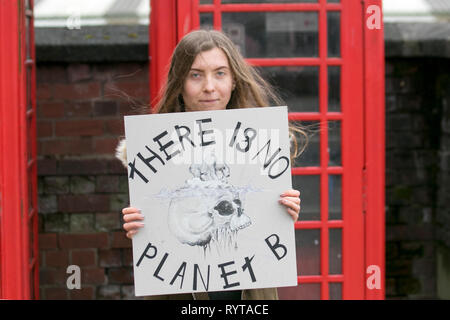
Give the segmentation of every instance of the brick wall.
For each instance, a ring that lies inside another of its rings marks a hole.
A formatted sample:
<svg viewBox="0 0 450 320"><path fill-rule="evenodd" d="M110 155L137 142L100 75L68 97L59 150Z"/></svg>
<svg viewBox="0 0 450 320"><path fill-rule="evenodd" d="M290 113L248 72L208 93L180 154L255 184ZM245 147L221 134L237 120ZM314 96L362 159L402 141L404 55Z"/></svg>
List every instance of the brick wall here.
<svg viewBox="0 0 450 320"><path fill-rule="evenodd" d="M113 156L114 148L123 131L122 115L136 113L136 108L148 102L148 63L56 63L48 62L37 65L37 75L39 218L40 264L41 299L122 299L133 298L133 287L131 241L126 238L121 228L121 209L129 204L126 171ZM387 58L386 70L386 295L388 299L419 298L436 298L439 276L436 272L437 250L450 248L450 226L448 206L449 166L449 82L445 70L450 70L449 59L419 59ZM67 266L72 264L81 266L82 290L66 290Z"/></svg>
<svg viewBox="0 0 450 320"><path fill-rule="evenodd" d="M447 70L447 73L441 73L439 79L440 94L439 98L442 102L441 137L439 155L439 179L438 200L437 205L438 207L436 220L437 226L438 251L437 254L437 272L438 278L437 289L439 297L446 299L450 299L450 212L450 75Z"/></svg>
<svg viewBox="0 0 450 320"><path fill-rule="evenodd" d="M448 173L440 163L441 154L448 154L448 141L445 148L441 142L442 132L441 125L443 121L445 96L448 100L448 86L444 85L447 71L450 67L450 59L416 59L394 58L387 60L386 69L386 276L386 298L438 298L436 286L440 280L436 272L437 245L443 239L437 235L439 228L437 217L446 217L446 231L450 225L448 210L444 205L438 206L439 188L444 185L440 181L446 174L448 183ZM450 246L449 240L445 246ZM441 148L447 151L442 152Z"/></svg>
<svg viewBox="0 0 450 320"><path fill-rule="evenodd" d="M136 113L141 105L148 103L148 65L144 63L85 64L49 63L37 65L37 110L39 218L40 266L41 299L121 299L133 297L132 259L131 242L121 230L121 209L128 205L128 190L126 172L118 160L113 157L115 145L124 133L122 115ZM66 283L67 275L66 270L70 264L81 266L82 290L67 290Z"/></svg>

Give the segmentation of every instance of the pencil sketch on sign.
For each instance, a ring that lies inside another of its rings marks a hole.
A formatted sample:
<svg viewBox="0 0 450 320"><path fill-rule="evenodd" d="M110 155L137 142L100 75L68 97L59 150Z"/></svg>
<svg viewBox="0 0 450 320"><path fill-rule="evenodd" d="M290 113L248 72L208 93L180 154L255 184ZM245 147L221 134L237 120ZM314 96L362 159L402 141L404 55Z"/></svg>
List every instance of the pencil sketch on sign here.
<svg viewBox="0 0 450 320"><path fill-rule="evenodd" d="M234 248L238 249L237 236L239 231L251 225L251 218L245 213L244 206L245 193L259 190L250 186L244 187L234 186L227 181L231 174L228 164L217 162L214 152L205 155L201 164L193 164L188 168L193 177L187 180L184 185L173 191L162 190L157 197L170 199L168 211L168 225L172 233L181 243L193 246L199 246L203 248L205 253L214 245L219 254L222 250Z"/></svg>

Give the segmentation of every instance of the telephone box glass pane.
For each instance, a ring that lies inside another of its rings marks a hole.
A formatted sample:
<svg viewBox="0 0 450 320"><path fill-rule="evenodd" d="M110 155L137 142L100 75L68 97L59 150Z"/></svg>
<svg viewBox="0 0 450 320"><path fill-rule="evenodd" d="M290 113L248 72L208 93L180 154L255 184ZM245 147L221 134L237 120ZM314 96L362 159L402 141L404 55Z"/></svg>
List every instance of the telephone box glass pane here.
<svg viewBox="0 0 450 320"><path fill-rule="evenodd" d="M342 300L342 283L329 283L329 299L332 300Z"/></svg>
<svg viewBox="0 0 450 320"><path fill-rule="evenodd" d="M290 121L294 124L298 124L304 128L308 136L308 139L306 147L302 153L294 159L292 167L309 167L313 166L318 167L320 164L320 133L319 135L320 126L318 121ZM304 137L296 132L296 140L298 145L300 149L304 147L305 143Z"/></svg>
<svg viewBox="0 0 450 320"><path fill-rule="evenodd" d="M338 11L327 11L328 39L328 57L340 57L340 12Z"/></svg>
<svg viewBox="0 0 450 320"><path fill-rule="evenodd" d="M341 155L341 121L328 121L328 136L329 142L328 140L329 156L329 166L342 166Z"/></svg>
<svg viewBox="0 0 450 320"><path fill-rule="evenodd" d="M221 3L224 4L248 4L261 3L259 4L268 3L316 3L319 1L317 0L222 0Z"/></svg>
<svg viewBox="0 0 450 320"><path fill-rule="evenodd" d="M341 66L329 66L328 69L328 112L341 112L341 100L340 96L341 90Z"/></svg>
<svg viewBox="0 0 450 320"><path fill-rule="evenodd" d="M301 192L301 200L302 198L300 217L299 215L299 220L302 221L320 220L320 175L292 175L293 188Z"/></svg>
<svg viewBox="0 0 450 320"><path fill-rule="evenodd" d="M329 189L329 215L328 220L342 220L342 207L341 203L342 193L342 175L329 175L328 179ZM303 202L302 207L303 209Z"/></svg>
<svg viewBox="0 0 450 320"><path fill-rule="evenodd" d="M309 230L295 229L296 244L297 266L297 273L302 276L309 275L320 275L320 229L313 229Z"/></svg>
<svg viewBox="0 0 450 320"><path fill-rule="evenodd" d="M213 29L213 14L211 13L200 13L200 28L206 30Z"/></svg>
<svg viewBox="0 0 450 320"><path fill-rule="evenodd" d="M283 287L278 289L279 298L282 300L320 300L321 286L319 283L302 283L295 287Z"/></svg>
<svg viewBox="0 0 450 320"><path fill-rule="evenodd" d="M213 0L200 0L200 4L202 5L203 4L213 4Z"/></svg>
<svg viewBox="0 0 450 320"><path fill-rule="evenodd" d="M261 73L264 79L270 82L277 90L281 97L286 103L290 112L319 112L319 68L315 66L278 66L276 67L265 67L261 68Z"/></svg>
<svg viewBox="0 0 450 320"><path fill-rule="evenodd" d="M340 3L340 0L327 0L328 3Z"/></svg>
<svg viewBox="0 0 450 320"><path fill-rule="evenodd" d="M222 27L224 32L228 34L232 31L241 38L230 36L235 44L239 46L244 57L249 58L318 57L318 12L226 12L222 14Z"/></svg>
<svg viewBox="0 0 450 320"><path fill-rule="evenodd" d="M342 229L329 229L329 274L342 274Z"/></svg>

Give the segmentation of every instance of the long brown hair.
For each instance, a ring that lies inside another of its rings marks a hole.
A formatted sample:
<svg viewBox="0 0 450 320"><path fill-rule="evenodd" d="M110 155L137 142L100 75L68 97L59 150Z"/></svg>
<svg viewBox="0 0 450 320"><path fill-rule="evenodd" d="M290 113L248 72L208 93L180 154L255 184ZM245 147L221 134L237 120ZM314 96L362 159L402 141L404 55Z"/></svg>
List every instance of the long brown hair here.
<svg viewBox="0 0 450 320"><path fill-rule="evenodd" d="M276 93L273 87L261 77L257 69L248 64L230 39L224 33L214 30L196 30L184 36L176 47L172 55L170 67L168 73L167 81L160 92L159 101L155 108L157 113L184 112L184 106L182 93L184 82L193 63L198 54L216 48L221 49L227 57L233 76L235 83L235 88L232 93L227 109L258 107L267 107L273 105L284 105L283 101ZM304 151L308 142L308 136L305 129L297 124L289 123L289 132L293 148L291 148L291 161ZM301 141L300 147L297 139Z"/></svg>

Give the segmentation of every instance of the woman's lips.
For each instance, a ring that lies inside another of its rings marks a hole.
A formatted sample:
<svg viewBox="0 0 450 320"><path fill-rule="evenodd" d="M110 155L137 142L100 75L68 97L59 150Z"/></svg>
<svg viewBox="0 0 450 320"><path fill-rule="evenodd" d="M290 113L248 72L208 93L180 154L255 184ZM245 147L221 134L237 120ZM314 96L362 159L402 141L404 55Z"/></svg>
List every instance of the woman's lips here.
<svg viewBox="0 0 450 320"><path fill-rule="evenodd" d="M209 103L218 101L218 99L213 99L209 100L200 100L201 103Z"/></svg>

